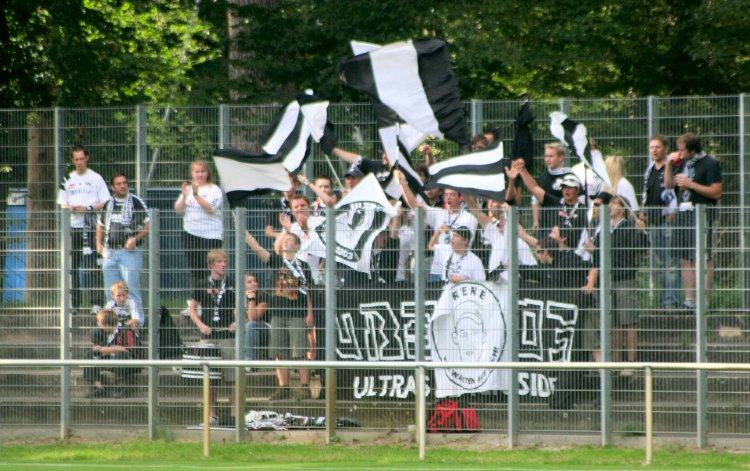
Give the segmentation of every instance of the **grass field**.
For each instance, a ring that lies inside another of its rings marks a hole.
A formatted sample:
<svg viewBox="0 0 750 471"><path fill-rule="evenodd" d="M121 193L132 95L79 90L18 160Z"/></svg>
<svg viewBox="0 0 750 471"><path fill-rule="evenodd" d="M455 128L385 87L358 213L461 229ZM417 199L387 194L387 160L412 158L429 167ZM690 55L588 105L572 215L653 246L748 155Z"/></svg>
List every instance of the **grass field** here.
<svg viewBox="0 0 750 471"><path fill-rule="evenodd" d="M426 462L418 462L416 448L400 446L332 445L326 446L278 444L214 444L211 449L212 457L203 459L200 443L186 443L134 441L120 444L72 444L16 445L0 446L0 470L55 470L68 469L92 471L107 470L195 470L202 469L225 470L342 470L346 469L371 470L395 469L416 470L517 470L540 469L581 470L597 469L612 470L633 469L708 470L750 469L750 455L711 451L695 451L673 447L661 448L655 453L653 466L643 466L643 450L633 449L580 447L557 450L535 448L510 451L471 451L436 447L428 449Z"/></svg>

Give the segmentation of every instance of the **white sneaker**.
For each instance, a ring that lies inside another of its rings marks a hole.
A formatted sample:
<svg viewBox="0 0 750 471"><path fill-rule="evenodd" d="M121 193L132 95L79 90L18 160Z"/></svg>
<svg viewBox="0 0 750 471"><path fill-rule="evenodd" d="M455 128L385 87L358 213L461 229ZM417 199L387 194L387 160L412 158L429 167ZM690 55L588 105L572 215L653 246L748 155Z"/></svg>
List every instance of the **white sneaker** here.
<svg viewBox="0 0 750 471"><path fill-rule="evenodd" d="M183 309L185 310L181 310L180 313L181 316L189 317L190 315L190 314L188 309Z"/></svg>
<svg viewBox="0 0 750 471"><path fill-rule="evenodd" d="M95 315L99 314L97 313L103 308L99 305L97 304L93 304L91 308L91 314Z"/></svg>

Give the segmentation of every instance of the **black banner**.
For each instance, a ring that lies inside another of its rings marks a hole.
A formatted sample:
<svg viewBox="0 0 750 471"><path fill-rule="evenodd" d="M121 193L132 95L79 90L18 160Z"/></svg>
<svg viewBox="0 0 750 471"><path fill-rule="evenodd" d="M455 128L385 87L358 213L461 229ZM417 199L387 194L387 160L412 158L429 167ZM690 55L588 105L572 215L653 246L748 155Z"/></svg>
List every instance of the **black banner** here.
<svg viewBox="0 0 750 471"><path fill-rule="evenodd" d="M415 303L412 289L376 289L372 286L354 290L340 290L337 295L336 342L337 360L356 361L415 361ZM547 361L583 361L589 359L589 353L581 346L582 336L579 328L584 315L594 314L582 308L585 304L578 290L546 290L525 284L519 292L519 332L516 340L519 344L519 360L532 362ZM398 370L347 370L337 375L339 391L349 391L353 399L413 399L415 384L414 372L410 369ZM580 375L568 372L532 370L518 372L519 394L523 400L550 400L557 390L570 388ZM429 325L443 288L429 290L427 294L425 325ZM434 393L435 376L428 375L428 394ZM504 300L504 287L496 285L493 295ZM435 354L427 346L425 355L428 360ZM497 360L503 352L495 352L488 357ZM507 348L503 343L491 348ZM429 333L423 342L428 342ZM465 392L473 392L469 387Z"/></svg>

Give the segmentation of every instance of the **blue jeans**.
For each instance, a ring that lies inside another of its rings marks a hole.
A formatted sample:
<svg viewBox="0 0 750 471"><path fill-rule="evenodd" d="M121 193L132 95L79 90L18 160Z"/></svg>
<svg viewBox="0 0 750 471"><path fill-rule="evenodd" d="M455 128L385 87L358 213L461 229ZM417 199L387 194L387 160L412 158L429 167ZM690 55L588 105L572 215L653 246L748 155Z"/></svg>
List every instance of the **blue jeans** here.
<svg viewBox="0 0 750 471"><path fill-rule="evenodd" d="M654 257L655 278L661 291L661 304L663 307L681 305L681 298L680 294L681 284L679 263L674 246L674 227L670 223L650 228L649 233L651 245Z"/></svg>
<svg viewBox="0 0 750 471"><path fill-rule="evenodd" d="M142 267L142 253L137 249L132 251L121 249L109 251L108 257L104 259L103 263L104 289L108 300L113 300L110 288L114 282L122 280L127 284L130 296L132 296L138 309L142 312L143 304L141 293L140 279Z"/></svg>
<svg viewBox="0 0 750 471"><path fill-rule="evenodd" d="M244 355L244 359L248 361L261 360L267 359L267 355L263 355L262 353L265 349L261 338L267 337L269 326L265 321L248 321L246 325L246 333Z"/></svg>

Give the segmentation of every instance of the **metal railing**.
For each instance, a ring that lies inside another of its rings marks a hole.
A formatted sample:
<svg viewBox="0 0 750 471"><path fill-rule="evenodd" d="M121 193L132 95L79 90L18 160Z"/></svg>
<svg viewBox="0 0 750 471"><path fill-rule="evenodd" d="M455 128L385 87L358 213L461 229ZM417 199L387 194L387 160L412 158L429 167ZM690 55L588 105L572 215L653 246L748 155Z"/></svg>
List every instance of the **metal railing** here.
<svg viewBox="0 0 750 471"><path fill-rule="evenodd" d="M646 465L653 462L653 380L654 372L661 370L672 370L695 371L699 376L708 371L750 371L750 364L712 363L641 363L616 362L572 363L548 362L531 364L524 362L426 362L422 361L396 362L379 361L366 363L345 361L316 361L315 366L332 370L363 369L413 369L418 380L417 391L426 391L425 370L448 369L452 368L504 370L511 379L518 370L538 369L543 370L585 370L596 369L603 372L628 368L643 370L645 379L644 402L645 437L644 442ZM198 368L202 370L202 385L203 389L202 404L203 415L202 432L203 453L206 458L210 452L209 391L211 387L210 368L235 368L238 372L247 367L264 368L297 368L309 366L311 362L293 361L226 361L110 360L111 367L136 367L163 368L173 367ZM58 367L64 372L71 367L94 367L101 364L95 360L0 360L0 366L9 368ZM418 445L419 460L424 460L427 448L426 431L426 394L417 394L415 402L415 439ZM516 444L516 431L509 410L508 417L507 447L512 449ZM69 424L64 422L69 414L61 413L61 440L69 439ZM328 402L326 409L326 423L335 423L335 409ZM327 443L331 443L335 433L335 427L326 426ZM241 441L243 425L237 416L236 440ZM601 431L601 443L604 447L610 443L604 426ZM60 406L63 411L71 406L68 400L64 399ZM698 435L695 440L701 446L705 443ZM149 430L155 430L156 424L149 421ZM157 408L157 404L149 402L149 408ZM68 397L63 390L61 397ZM153 432L149 438L154 439Z"/></svg>

